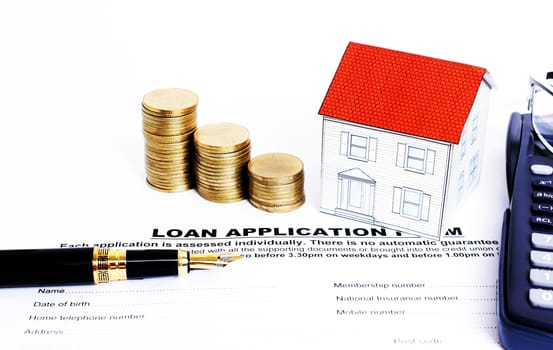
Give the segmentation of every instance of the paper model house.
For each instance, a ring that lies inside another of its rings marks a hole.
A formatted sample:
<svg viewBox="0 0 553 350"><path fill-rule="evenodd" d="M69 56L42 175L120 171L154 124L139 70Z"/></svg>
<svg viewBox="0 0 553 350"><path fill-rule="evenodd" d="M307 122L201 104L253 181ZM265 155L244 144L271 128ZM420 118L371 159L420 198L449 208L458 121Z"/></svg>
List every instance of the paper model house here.
<svg viewBox="0 0 553 350"><path fill-rule="evenodd" d="M321 208L322 212L406 233L439 238L446 232L458 206L478 182L480 176L489 97L493 83L486 69L464 64L355 43L349 42L318 113L323 117L321 181L322 185Z"/></svg>

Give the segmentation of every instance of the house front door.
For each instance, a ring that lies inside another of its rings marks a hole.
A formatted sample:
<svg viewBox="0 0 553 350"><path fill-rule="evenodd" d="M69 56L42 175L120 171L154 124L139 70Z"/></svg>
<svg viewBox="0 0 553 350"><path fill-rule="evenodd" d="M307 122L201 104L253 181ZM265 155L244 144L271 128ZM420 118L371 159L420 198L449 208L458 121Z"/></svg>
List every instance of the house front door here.
<svg viewBox="0 0 553 350"><path fill-rule="evenodd" d="M337 209L340 211L342 215L349 213L353 215L358 215L370 217L373 215L373 207L375 180L357 168L338 173L338 198Z"/></svg>

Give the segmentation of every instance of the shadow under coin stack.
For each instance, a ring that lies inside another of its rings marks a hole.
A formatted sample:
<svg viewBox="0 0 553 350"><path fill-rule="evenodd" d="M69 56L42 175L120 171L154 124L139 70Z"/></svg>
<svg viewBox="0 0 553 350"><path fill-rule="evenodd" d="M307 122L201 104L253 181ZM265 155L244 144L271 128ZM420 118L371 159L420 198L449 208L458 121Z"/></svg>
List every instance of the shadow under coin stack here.
<svg viewBox="0 0 553 350"><path fill-rule="evenodd" d="M196 178L196 189L203 198L210 201L222 203L236 202L247 198L247 164L250 159L250 151L251 147L248 130L241 125L230 123L212 123L198 128L194 134L195 156L195 163L194 167Z"/></svg>
<svg viewBox="0 0 553 350"><path fill-rule="evenodd" d="M150 186L157 190L168 192L176 192L188 190L194 186L194 174L192 168L194 156L193 135L197 125L196 109L198 102L197 94L187 90L174 88L153 90L144 96L142 104L143 130L145 141L145 155L147 181Z"/></svg>
<svg viewBox="0 0 553 350"><path fill-rule="evenodd" d="M270 212L287 212L298 208L305 202L304 185L304 177L303 164L301 160L294 156L282 153L270 153L257 156L250 161L248 165L249 185L249 201L257 208Z"/></svg>

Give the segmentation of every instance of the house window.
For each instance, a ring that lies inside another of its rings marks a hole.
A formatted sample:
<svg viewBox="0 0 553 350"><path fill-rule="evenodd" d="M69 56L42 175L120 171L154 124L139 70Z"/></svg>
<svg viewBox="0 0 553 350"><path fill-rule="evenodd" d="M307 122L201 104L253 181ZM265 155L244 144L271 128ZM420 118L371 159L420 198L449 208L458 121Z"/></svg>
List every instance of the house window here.
<svg viewBox="0 0 553 350"><path fill-rule="evenodd" d="M430 195L414 189L401 187L394 187L393 194L393 205L392 212L393 212L412 219L428 221L430 208Z"/></svg>
<svg viewBox="0 0 553 350"><path fill-rule="evenodd" d="M426 149L405 144L406 143L397 143L396 166L409 170L421 173L434 174L435 150Z"/></svg>
<svg viewBox="0 0 553 350"><path fill-rule="evenodd" d="M377 145L377 139L373 137L368 137L355 134L351 134L348 132L341 132L340 139L340 154L352 159L366 161L376 161Z"/></svg>
<svg viewBox="0 0 553 350"><path fill-rule="evenodd" d="M471 144L473 144L477 141L478 137L478 131L479 115L480 114L476 113L473 118L472 121L472 127L471 129L472 133L471 138Z"/></svg>
<svg viewBox="0 0 553 350"><path fill-rule="evenodd" d="M367 160L368 156L368 141L366 137L359 136L355 135L350 135L349 153L349 157L356 159L363 160Z"/></svg>
<svg viewBox="0 0 553 350"><path fill-rule="evenodd" d="M424 172L425 168L425 161L426 153L424 149L419 148L411 146L407 146L407 155L406 160L405 167L409 169L421 172Z"/></svg>
<svg viewBox="0 0 553 350"><path fill-rule="evenodd" d="M472 184L476 182L478 177L479 165L479 154L477 153L471 158L469 166L469 180L470 184Z"/></svg>
<svg viewBox="0 0 553 350"><path fill-rule="evenodd" d="M462 135L461 133L460 143L459 141L460 149L460 159L462 160L464 157L466 153L466 131L463 131Z"/></svg>
<svg viewBox="0 0 553 350"><path fill-rule="evenodd" d="M401 211L402 215L414 218L419 218L420 214L422 198L422 193L419 191L415 191L407 189L403 189L403 197Z"/></svg>
<svg viewBox="0 0 553 350"><path fill-rule="evenodd" d="M460 195L463 191L464 185L464 171L461 171L461 172L458 179L458 191Z"/></svg>

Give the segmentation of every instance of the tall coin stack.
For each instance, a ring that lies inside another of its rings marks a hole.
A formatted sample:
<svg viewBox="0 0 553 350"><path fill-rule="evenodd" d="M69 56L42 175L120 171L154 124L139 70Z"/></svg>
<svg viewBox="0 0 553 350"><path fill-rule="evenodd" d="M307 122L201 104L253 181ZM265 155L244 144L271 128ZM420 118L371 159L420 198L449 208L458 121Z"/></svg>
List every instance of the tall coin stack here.
<svg viewBox="0 0 553 350"><path fill-rule="evenodd" d="M198 96L191 91L175 88L153 90L144 96L142 104L143 132L145 139L145 157L147 181L150 186L158 190L168 192L175 192L184 191L193 187L194 181L194 174L192 169L194 152L193 143L193 134L196 129L197 123L196 110L198 102Z"/></svg>
<svg viewBox="0 0 553 350"><path fill-rule="evenodd" d="M194 134L194 143L196 150L194 167L196 178L196 189L203 198L213 202L226 203L235 202L247 198L247 164L250 159L250 151L251 147L248 130L242 126L232 123L212 123L198 128Z"/></svg>
<svg viewBox="0 0 553 350"><path fill-rule="evenodd" d="M251 160L248 165L249 185L249 201L257 208L270 212L287 212L298 208L305 202L304 185L304 177L303 164L301 160L294 156L282 153L268 153L256 157Z"/></svg>

